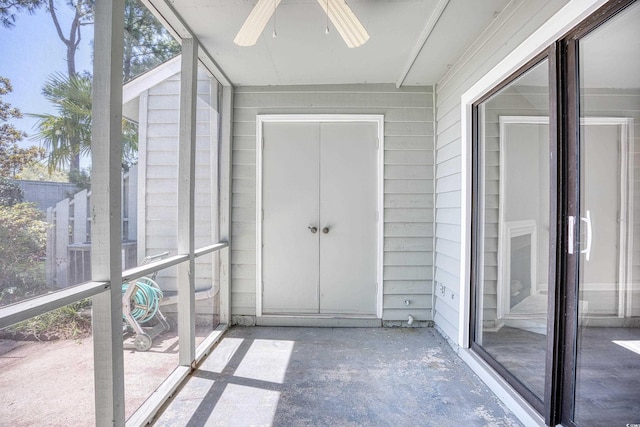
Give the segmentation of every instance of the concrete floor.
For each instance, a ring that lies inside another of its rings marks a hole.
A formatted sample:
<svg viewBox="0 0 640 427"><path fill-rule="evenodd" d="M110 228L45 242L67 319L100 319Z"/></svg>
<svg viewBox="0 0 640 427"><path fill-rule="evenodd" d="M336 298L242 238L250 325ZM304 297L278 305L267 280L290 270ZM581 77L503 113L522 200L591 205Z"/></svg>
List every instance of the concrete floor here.
<svg viewBox="0 0 640 427"><path fill-rule="evenodd" d="M44 426L77 427L95 425L93 344L92 337L82 339L39 342L0 340L0 427ZM146 352L138 352L127 346L129 340L125 341L124 359L125 377L125 416L130 417L177 366L179 342L175 330L162 334L154 339L152 348ZM200 343L207 333L200 331L196 341Z"/></svg>
<svg viewBox="0 0 640 427"><path fill-rule="evenodd" d="M454 352L442 337L432 328L411 329L405 328L304 328L236 327L231 329L157 419L156 426L371 426L521 426L518 420L491 392Z"/></svg>

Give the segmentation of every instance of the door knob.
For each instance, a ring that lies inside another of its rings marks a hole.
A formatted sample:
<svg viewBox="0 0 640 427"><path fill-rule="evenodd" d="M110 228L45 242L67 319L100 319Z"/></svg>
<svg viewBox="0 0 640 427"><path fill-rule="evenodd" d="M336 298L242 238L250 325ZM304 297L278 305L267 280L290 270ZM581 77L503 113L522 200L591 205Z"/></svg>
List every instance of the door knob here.
<svg viewBox="0 0 640 427"><path fill-rule="evenodd" d="M314 226L309 226L308 228L311 232L315 234L318 230L318 228Z"/></svg>
<svg viewBox="0 0 640 427"><path fill-rule="evenodd" d="M324 234L328 234L330 230L328 227L324 227L322 230L322 231Z"/></svg>

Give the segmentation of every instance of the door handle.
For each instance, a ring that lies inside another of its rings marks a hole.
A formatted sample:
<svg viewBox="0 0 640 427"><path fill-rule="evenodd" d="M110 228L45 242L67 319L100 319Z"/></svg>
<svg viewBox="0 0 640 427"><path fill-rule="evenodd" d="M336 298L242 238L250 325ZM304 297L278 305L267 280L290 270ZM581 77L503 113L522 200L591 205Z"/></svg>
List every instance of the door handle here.
<svg viewBox="0 0 640 427"><path fill-rule="evenodd" d="M586 261L590 261L590 257L592 242L592 224L591 219L590 212L588 209L586 212L586 217L581 217L581 221L585 222L587 227L587 237L586 248L579 252L586 254Z"/></svg>
<svg viewBox="0 0 640 427"><path fill-rule="evenodd" d="M322 230L322 231L324 234L328 234L330 230L329 227L324 227Z"/></svg>
<svg viewBox="0 0 640 427"><path fill-rule="evenodd" d="M309 226L308 228L313 234L317 233L318 229L317 227L313 226Z"/></svg>
<svg viewBox="0 0 640 427"><path fill-rule="evenodd" d="M575 217L573 216L568 216L568 254L573 256L574 252L574 237Z"/></svg>

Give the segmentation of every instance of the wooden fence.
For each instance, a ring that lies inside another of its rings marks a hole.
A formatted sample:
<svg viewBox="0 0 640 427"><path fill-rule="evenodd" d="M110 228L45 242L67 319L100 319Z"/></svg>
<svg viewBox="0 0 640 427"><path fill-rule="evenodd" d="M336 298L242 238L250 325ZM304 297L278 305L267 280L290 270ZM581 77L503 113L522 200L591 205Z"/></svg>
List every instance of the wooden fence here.
<svg viewBox="0 0 640 427"><path fill-rule="evenodd" d="M63 288L91 280L91 227L90 208L91 192L86 189L77 193L73 197L62 200L53 207L47 208L47 221L51 224L47 232L46 255L46 279L48 287ZM129 171L122 173L122 240L123 244L122 253L122 264L124 269L137 266L137 166L133 166Z"/></svg>

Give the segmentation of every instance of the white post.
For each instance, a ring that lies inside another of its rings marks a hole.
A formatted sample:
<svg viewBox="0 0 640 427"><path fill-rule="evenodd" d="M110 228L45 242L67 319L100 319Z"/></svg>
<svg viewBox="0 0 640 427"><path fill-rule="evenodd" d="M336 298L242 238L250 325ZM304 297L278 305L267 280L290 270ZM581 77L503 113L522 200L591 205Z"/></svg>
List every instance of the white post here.
<svg viewBox="0 0 640 427"><path fill-rule="evenodd" d="M231 320L231 238L231 206L232 146L233 106L233 86L225 86L222 93L221 124L221 133L219 173L220 179L219 232L220 240L229 242L230 246L220 251L220 323L230 324Z"/></svg>
<svg viewBox="0 0 640 427"><path fill-rule="evenodd" d="M195 361L195 286L194 227L195 171L196 141L197 59L198 45L193 38L183 38L182 43L181 70L179 139L178 178L178 254L189 254L189 262L178 265L178 329L180 345L179 350L179 364L183 366L191 366Z"/></svg>
<svg viewBox="0 0 640 427"><path fill-rule="evenodd" d="M137 238L137 263L139 264L147 255L146 247L147 227L147 202L146 198L147 176L147 161L148 139L147 134L148 118L148 91L144 91L140 96L139 103L138 142L138 170L137 183L138 181L136 202L137 210L136 214L137 218L136 234Z"/></svg>
<svg viewBox="0 0 640 427"><path fill-rule="evenodd" d="M95 3L92 132L92 191L91 195L92 241L92 281L107 281L111 284L110 289L93 298L93 323L96 426L125 425L124 398L124 381L121 284L122 280L121 255L121 183L122 70L124 14L124 0L102 0Z"/></svg>
<svg viewBox="0 0 640 427"><path fill-rule="evenodd" d="M69 199L64 199L56 204L55 213L56 211L55 240L55 249L56 259L55 266L56 288L63 288L68 286L68 269L69 261L68 256L69 234Z"/></svg>
<svg viewBox="0 0 640 427"><path fill-rule="evenodd" d="M128 233L127 233L129 240L137 240L137 204L138 172L138 166L135 165L130 168L128 178L128 214L127 212L128 220Z"/></svg>
<svg viewBox="0 0 640 427"><path fill-rule="evenodd" d="M54 221L54 208L48 207L46 215L48 227L46 234L46 257L45 261L46 275L46 283L48 287L53 287L56 270L55 268L56 264L56 238L55 240L56 233Z"/></svg>
<svg viewBox="0 0 640 427"><path fill-rule="evenodd" d="M79 244L87 242L87 204L88 190L84 189L74 195L74 205L73 244Z"/></svg>

